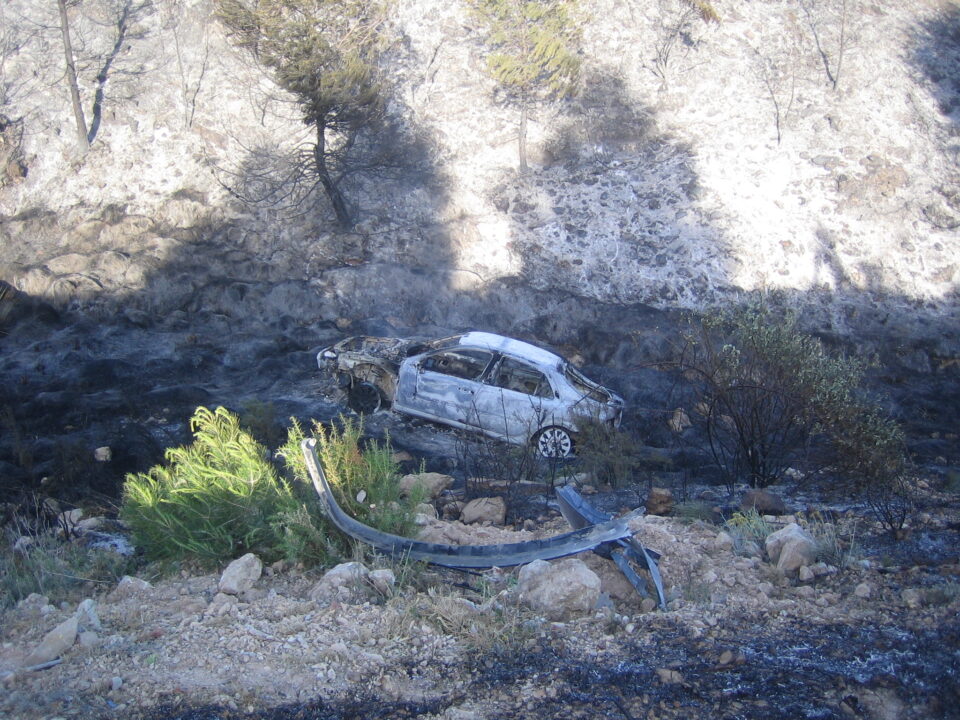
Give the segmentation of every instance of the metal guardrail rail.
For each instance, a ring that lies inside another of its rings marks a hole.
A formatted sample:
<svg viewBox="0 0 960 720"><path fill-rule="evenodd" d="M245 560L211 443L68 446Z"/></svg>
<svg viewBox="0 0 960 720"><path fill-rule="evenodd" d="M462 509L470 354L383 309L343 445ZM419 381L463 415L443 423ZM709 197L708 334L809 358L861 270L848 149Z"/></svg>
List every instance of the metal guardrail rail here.
<svg viewBox="0 0 960 720"><path fill-rule="evenodd" d="M423 542L379 531L346 514L336 501L317 456L315 439L304 439L301 445L307 468L324 511L336 527L350 537L370 545L385 554L457 569L481 569L521 565L537 560L551 560L591 550L612 558L641 595L648 595L645 583L629 564L631 560L649 571L657 590L661 607L665 605L662 584L656 563L657 553L649 551L633 539L628 523L632 517L642 513L640 509L620 518L613 518L593 508L571 488L557 489L562 512L574 530L551 538L514 543L485 545L451 545Z"/></svg>

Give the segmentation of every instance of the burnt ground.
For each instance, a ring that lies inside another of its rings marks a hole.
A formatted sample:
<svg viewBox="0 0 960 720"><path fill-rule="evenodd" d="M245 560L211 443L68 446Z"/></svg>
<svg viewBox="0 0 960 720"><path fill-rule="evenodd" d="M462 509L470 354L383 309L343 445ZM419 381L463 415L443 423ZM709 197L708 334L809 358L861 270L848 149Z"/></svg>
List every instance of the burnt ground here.
<svg viewBox="0 0 960 720"><path fill-rule="evenodd" d="M471 698L485 698L482 713L462 717L528 718L784 718L911 717L960 718L960 682L957 663L960 658L960 622L954 617L938 627L915 626L889 617L883 626L810 625L794 618L782 624L765 617L740 618L743 624L719 624L698 638L674 620L666 617L647 626L643 641L615 639L595 657L585 658L576 644L560 639L540 642L518 653L494 653L476 658L468 668L451 669L454 674L469 673L466 688L422 703L386 702L381 698L360 696L345 700L320 700L247 713L211 706L186 709L162 707L141 716L142 720L345 720L355 718L406 718L461 717L443 713ZM665 668L679 672L678 682L662 683L656 670ZM723 652L732 650L735 660L724 664Z"/></svg>
<svg viewBox="0 0 960 720"><path fill-rule="evenodd" d="M465 652L442 659L429 692L398 697L362 681L288 702L265 696L237 707L206 700L203 693L175 696L140 715L145 720L271 718L576 718L610 717L721 718L960 717L957 669L960 665L960 636L954 599L960 520L955 493L927 492L911 533L899 540L874 529L856 535L860 551L870 567L833 581L837 588L816 590L818 600L791 605L792 586L784 587L781 604L722 610L700 599L680 612L636 614L631 621L545 628L531 639L519 638L505 648ZM244 328L215 316L196 317L188 326L174 318L135 324L126 319L97 320L39 306L5 324L0 357L0 478L8 512L17 511L16 499L38 493L74 505L110 510L126 472L140 471L161 460L164 448L189 441L186 422L197 405L224 405L245 416L263 441L273 444L290 416L330 420L344 409L315 370L315 352L346 335L371 331L413 335L414 330L381 324L290 323ZM706 477L703 455L672 444L664 422L671 412L675 378L648 363L623 358L622 346L606 364L585 362L588 373L625 394L634 410L625 427L647 443L637 485L591 497L597 506L612 512L639 504L649 484L672 486L678 496L724 498L722 491L691 484ZM955 488L960 458L948 419L956 389L950 375L920 372L916 378L899 369L874 375L894 411L907 421L912 450L928 489ZM461 434L380 412L367 420L367 429L413 455L412 465L464 476L467 456L491 450ZM86 692L66 691L60 714L82 717L136 717L137 702L112 711L110 695L80 702ZM512 492L510 522L553 515L549 495ZM878 607L861 606L852 594L863 573L884 598ZM824 507L824 500L796 487L783 489L792 508ZM919 609L906 607L898 594L904 588L918 588L932 599ZM391 671L413 682L427 671L404 658ZM673 583L699 561L674 549ZM830 505L835 515L869 515L863 504ZM52 697L51 675L23 697ZM93 451L105 445L113 450L109 463L95 462ZM450 328L416 328L416 334L445 334ZM569 345L565 350L591 357L589 350ZM625 622L638 626L628 635Z"/></svg>

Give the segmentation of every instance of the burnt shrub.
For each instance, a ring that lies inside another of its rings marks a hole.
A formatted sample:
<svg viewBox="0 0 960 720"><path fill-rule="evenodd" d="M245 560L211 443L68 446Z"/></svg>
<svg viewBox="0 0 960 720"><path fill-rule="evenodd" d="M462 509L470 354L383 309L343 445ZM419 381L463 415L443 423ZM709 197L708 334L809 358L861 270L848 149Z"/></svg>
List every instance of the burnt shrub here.
<svg viewBox="0 0 960 720"><path fill-rule="evenodd" d="M679 367L693 391L691 419L699 428L728 488L742 480L754 487L765 487L781 479L789 468L804 458L815 475L829 474L845 490L864 495L884 524L893 529L901 528L910 510L903 432L894 420L884 415L861 389L865 365L861 360L829 353L817 339L799 331L794 314L776 313L763 304L753 304L707 315L691 324L679 353ZM810 453L814 439L818 440L815 453Z"/></svg>

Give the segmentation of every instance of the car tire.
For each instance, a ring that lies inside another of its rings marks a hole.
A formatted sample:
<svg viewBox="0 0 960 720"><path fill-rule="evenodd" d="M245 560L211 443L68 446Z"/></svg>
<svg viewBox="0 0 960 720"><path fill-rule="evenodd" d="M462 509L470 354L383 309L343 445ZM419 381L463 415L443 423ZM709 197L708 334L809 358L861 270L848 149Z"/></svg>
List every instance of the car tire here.
<svg viewBox="0 0 960 720"><path fill-rule="evenodd" d="M542 457L552 459L568 458L574 456L574 441L573 436L567 429L557 426L551 426L541 430L535 437L535 446L538 454Z"/></svg>
<svg viewBox="0 0 960 720"><path fill-rule="evenodd" d="M371 383L364 381L354 382L348 392L348 407L358 414L371 414L380 409L383 403L383 398L382 394L377 386Z"/></svg>

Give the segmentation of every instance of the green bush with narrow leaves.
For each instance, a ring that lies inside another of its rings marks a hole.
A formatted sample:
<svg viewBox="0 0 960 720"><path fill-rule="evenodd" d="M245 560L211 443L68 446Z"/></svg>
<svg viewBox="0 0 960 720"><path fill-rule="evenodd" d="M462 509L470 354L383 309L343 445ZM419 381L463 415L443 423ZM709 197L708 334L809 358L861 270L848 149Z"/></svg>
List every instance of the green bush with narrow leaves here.
<svg viewBox="0 0 960 720"><path fill-rule="evenodd" d="M166 450L166 464L153 467L148 472L128 475L124 486L121 517L131 528L135 542L151 560L173 561L189 558L208 564L237 557L247 552L254 552L269 561L283 556L282 530L277 523L278 516L296 511L298 502L287 482L279 476L268 458L266 449L241 428L237 417L222 407L212 411L201 406L190 421L195 440L190 446Z"/></svg>
<svg viewBox="0 0 960 720"><path fill-rule="evenodd" d="M350 553L351 543L328 522L320 508L299 447L305 435L299 423L294 420L278 453L287 472L283 473L270 461L270 453L242 428L239 418L222 407L214 410L200 407L190 421L195 441L189 446L167 450L165 464L152 467L148 472L128 475L124 487L121 518L130 526L136 546L142 548L148 560L171 562L189 560L212 566L252 551L268 562L281 558L310 565L327 564ZM329 428L314 422L313 435L318 441L318 454L339 503L355 518L389 533L408 534L414 529L413 508L420 497L399 498L398 469L388 443L372 442L362 447L362 427L348 420Z"/></svg>

